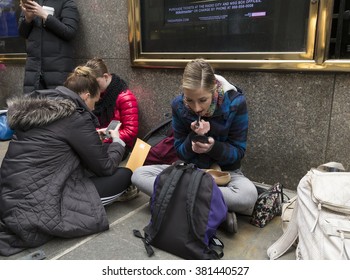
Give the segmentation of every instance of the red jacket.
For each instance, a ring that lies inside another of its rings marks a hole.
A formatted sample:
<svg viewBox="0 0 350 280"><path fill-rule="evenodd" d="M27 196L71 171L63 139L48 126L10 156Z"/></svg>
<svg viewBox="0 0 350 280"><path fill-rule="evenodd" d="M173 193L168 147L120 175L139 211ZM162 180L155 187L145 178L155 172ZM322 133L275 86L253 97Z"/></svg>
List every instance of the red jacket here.
<svg viewBox="0 0 350 280"><path fill-rule="evenodd" d="M117 100L116 98L116 103L112 120L118 120L121 122L121 126L119 130L120 139L124 141L129 148L132 148L136 140L138 132L138 123L139 125L138 116L138 106L137 101L133 93L128 89L119 94ZM101 93L101 97L104 95Z"/></svg>

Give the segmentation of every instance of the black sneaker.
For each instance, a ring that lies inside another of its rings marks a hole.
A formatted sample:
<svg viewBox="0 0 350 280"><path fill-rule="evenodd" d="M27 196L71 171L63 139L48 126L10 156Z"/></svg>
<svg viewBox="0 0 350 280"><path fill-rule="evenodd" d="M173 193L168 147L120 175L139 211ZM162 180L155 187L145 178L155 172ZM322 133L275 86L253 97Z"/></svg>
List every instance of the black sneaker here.
<svg viewBox="0 0 350 280"><path fill-rule="evenodd" d="M123 202L131 200L137 197L139 193L139 189L135 186L131 185L131 186L127 188L123 194L116 199L116 201Z"/></svg>
<svg viewBox="0 0 350 280"><path fill-rule="evenodd" d="M236 214L233 212L227 212L226 220L221 224L219 228L220 228L227 232L228 233L233 234L237 233L238 229L238 226Z"/></svg>

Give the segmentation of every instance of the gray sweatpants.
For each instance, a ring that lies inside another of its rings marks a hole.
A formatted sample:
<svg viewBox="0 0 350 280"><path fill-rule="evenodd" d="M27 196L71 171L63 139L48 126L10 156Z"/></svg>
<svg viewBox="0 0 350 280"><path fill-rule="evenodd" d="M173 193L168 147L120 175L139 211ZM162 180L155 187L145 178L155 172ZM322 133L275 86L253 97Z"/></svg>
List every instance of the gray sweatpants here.
<svg viewBox="0 0 350 280"><path fill-rule="evenodd" d="M251 215L258 195L255 185L247 178L243 174L239 169L234 171L230 171L231 177L231 181L225 186L219 186L224 198L230 212L234 212L247 215ZM139 188L143 192L148 195L151 196L153 192L153 186L157 175L162 171L170 165L163 164L165 165L149 165L140 167L135 170L131 178L132 184Z"/></svg>

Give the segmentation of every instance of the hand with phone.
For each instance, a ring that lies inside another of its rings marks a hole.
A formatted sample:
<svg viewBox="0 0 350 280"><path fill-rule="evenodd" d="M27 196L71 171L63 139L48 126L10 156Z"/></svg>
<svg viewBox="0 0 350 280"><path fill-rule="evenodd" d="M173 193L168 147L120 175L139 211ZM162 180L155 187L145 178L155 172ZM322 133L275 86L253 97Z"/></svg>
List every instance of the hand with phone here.
<svg viewBox="0 0 350 280"><path fill-rule="evenodd" d="M118 132L120 125L121 127L121 122L116 120L112 120L108 126L105 131L106 138L110 138L119 137L119 133Z"/></svg>
<svg viewBox="0 0 350 280"><path fill-rule="evenodd" d="M32 0L21 0L21 7L24 12L25 16L27 21L31 21L36 16L40 18L45 22L47 18L49 13L48 12L45 8L36 2Z"/></svg>
<svg viewBox="0 0 350 280"><path fill-rule="evenodd" d="M121 125L121 122L116 120L112 120L108 126L108 127L101 129L97 130L97 131L99 134L101 139L104 140L104 139L117 138L119 137L119 129Z"/></svg>
<svg viewBox="0 0 350 280"><path fill-rule="evenodd" d="M35 17L35 13L31 10L30 11L31 3L33 1L29 0L21 0L20 2L20 6L25 16L27 22L31 22L34 18Z"/></svg>
<svg viewBox="0 0 350 280"><path fill-rule="evenodd" d="M215 141L212 137L208 137L204 135L196 135L192 137L192 148L193 152L200 154L209 152L212 148L213 146Z"/></svg>

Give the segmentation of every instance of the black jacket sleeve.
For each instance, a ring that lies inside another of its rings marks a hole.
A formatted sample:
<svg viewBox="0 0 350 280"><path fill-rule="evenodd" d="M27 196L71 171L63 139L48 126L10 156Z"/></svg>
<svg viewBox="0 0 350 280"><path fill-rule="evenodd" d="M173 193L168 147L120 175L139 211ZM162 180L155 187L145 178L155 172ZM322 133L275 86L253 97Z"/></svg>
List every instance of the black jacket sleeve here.
<svg viewBox="0 0 350 280"><path fill-rule="evenodd" d="M79 13L76 4L72 1L66 1L63 6L59 17L55 17L50 15L47 18L45 22L45 28L59 37L64 40L68 41L74 38L76 34L78 29L79 17Z"/></svg>
<svg viewBox="0 0 350 280"><path fill-rule="evenodd" d="M88 113L75 113L72 117L69 127L66 128L66 133L68 133L68 143L80 158L84 166L98 176L109 176L114 173L122 160L125 149L121 144L117 143L103 144L101 141ZM105 145L109 147L106 149Z"/></svg>

